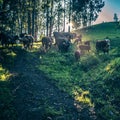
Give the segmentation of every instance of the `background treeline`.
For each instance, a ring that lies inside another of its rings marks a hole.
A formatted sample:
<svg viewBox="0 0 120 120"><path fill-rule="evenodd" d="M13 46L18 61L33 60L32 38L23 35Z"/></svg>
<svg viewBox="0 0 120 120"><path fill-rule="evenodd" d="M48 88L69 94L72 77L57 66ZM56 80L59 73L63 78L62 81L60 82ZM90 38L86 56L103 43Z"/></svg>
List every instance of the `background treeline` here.
<svg viewBox="0 0 120 120"><path fill-rule="evenodd" d="M72 23L72 24L75 29L80 27L85 26L91 25L93 21L95 21L98 16L98 14L101 10L104 5L104 4L103 0L0 0L0 29L6 31L8 31L12 33L19 34L25 32L29 33L27 34L32 34L36 39L37 37L37 35L42 33L48 36L51 36L52 32L55 31L65 31L66 25L67 24L69 25L68 30L69 32L70 30L70 23Z"/></svg>

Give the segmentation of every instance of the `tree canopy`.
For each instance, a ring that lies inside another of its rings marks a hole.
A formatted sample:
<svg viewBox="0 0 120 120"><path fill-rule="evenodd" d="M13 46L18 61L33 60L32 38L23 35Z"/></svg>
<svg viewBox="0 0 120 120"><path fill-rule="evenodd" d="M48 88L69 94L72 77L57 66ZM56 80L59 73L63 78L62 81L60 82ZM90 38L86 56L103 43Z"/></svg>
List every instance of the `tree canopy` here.
<svg viewBox="0 0 120 120"><path fill-rule="evenodd" d="M105 3L104 4L103 0L0 0L0 26L1 30L8 31L12 33L17 34L25 32L31 34L36 37L39 33L43 33L48 36L51 36L52 32L55 31L64 31L66 26L67 23L68 25L71 23L72 23L74 28L78 28L82 26L87 26L92 24L92 22L96 20L98 16L98 13L102 11L101 10L103 7Z"/></svg>

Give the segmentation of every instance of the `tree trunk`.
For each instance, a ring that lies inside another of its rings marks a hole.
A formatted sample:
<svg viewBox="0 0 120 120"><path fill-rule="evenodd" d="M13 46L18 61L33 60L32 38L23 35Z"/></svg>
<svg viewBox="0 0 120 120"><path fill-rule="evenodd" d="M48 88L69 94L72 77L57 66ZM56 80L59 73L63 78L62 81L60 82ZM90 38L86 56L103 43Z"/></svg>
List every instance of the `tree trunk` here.
<svg viewBox="0 0 120 120"><path fill-rule="evenodd" d="M50 21L50 25L49 36L51 37L53 26L52 22L53 24L53 2L54 4L53 0L51 2L51 9L50 13L51 11Z"/></svg>
<svg viewBox="0 0 120 120"><path fill-rule="evenodd" d="M28 11L28 34L31 34L31 13L32 12Z"/></svg>

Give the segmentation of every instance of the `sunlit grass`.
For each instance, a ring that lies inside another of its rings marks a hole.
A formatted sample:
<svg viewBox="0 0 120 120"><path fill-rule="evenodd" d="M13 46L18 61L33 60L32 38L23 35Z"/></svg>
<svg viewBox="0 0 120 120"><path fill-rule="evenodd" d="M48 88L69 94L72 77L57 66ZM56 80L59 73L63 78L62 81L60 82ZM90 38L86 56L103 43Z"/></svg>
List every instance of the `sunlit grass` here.
<svg viewBox="0 0 120 120"><path fill-rule="evenodd" d="M120 68L120 58L116 58L116 59L111 60L109 64L106 66L105 70L109 72L110 73L111 73L117 70L118 72Z"/></svg>
<svg viewBox="0 0 120 120"><path fill-rule="evenodd" d="M0 72L1 72L5 70L2 66L1 64L0 66Z"/></svg>
<svg viewBox="0 0 120 120"><path fill-rule="evenodd" d="M7 55L14 57L16 56L16 53L12 51L13 52L9 52Z"/></svg>
<svg viewBox="0 0 120 120"><path fill-rule="evenodd" d="M92 107L95 105L90 101L92 100L88 97L90 93L89 91L83 91L83 89L81 93L80 93L76 91L74 91L75 100L84 104L87 104Z"/></svg>
<svg viewBox="0 0 120 120"><path fill-rule="evenodd" d="M5 81L9 79L12 75L13 74L6 73L8 74L4 74L0 75L0 79L1 81Z"/></svg>
<svg viewBox="0 0 120 120"><path fill-rule="evenodd" d="M41 42L37 42L33 44L33 48L35 49L39 49L41 47L42 43Z"/></svg>
<svg viewBox="0 0 120 120"><path fill-rule="evenodd" d="M0 65L0 81L5 81L9 79L12 75L13 74L11 74L7 71Z"/></svg>

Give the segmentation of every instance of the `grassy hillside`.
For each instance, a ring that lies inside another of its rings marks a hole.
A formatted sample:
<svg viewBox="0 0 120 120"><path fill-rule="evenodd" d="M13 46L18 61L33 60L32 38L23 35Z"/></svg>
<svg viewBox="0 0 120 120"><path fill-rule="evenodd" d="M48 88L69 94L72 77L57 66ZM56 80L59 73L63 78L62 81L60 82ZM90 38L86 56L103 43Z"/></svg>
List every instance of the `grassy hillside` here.
<svg viewBox="0 0 120 120"><path fill-rule="evenodd" d="M87 28L85 28L81 30L77 30L78 35L79 34L83 34L83 39L85 40L89 40L94 41L98 39L104 39L108 35L111 40L111 48L110 53L109 55L99 54L101 55L96 55L93 51L88 54L88 53L82 57L81 57L80 61L76 63L74 57L73 51L72 50L68 53L59 53L55 51L52 50L42 56L40 56L41 64L41 65L37 67L44 72L52 81L54 83L62 90L68 92L78 103L76 107L80 105L84 107L81 108L84 112L86 107L89 108L89 113L92 108L92 114L95 114L95 117L99 120L116 120L120 119L120 103L119 105L120 99L120 87L119 89L120 83L120 72L119 74L120 68L120 52L119 54L120 48L120 29L117 29L116 24L114 23L103 23L98 25L97 25Z"/></svg>
<svg viewBox="0 0 120 120"><path fill-rule="evenodd" d="M46 54L41 54L39 49L35 48L35 54L37 51L37 57L34 53L34 57L37 61L39 52L39 61L41 62L36 62L38 68L32 68L39 73L38 71L42 71L49 79L50 83L52 82L58 88L62 91L67 92L74 100L74 104L78 110L82 114L80 119L85 120L95 120L93 119L102 120L119 120L120 118L120 61L120 29L117 28L115 23L104 23L97 25L82 29L83 30L77 30L76 32L83 35L83 40L89 40L94 41L92 44L94 47L94 44L97 39L104 39L107 35L111 41L111 48L109 54L101 54L99 55L95 54L95 51L91 51L90 53L86 53L78 62L75 61L74 54L74 47L73 45L68 53L61 53L51 48ZM0 107L3 107L0 111L0 118L3 119L5 118L13 120L16 119L16 114L13 106L12 105L13 96L9 87L9 82L11 76L8 70L9 69L14 66L14 60L18 52L14 53L14 49L6 50L8 49L1 49L0 54L1 52L0 72ZM25 60L31 60L31 56L27 55ZM65 108L61 109L61 114L64 113L64 109ZM55 112L59 112L56 109Z"/></svg>
<svg viewBox="0 0 120 120"><path fill-rule="evenodd" d="M118 29L118 24L114 22L109 22L107 23L103 23L95 25L85 28L84 28L80 30L74 31L78 33L78 34L82 34L83 36L83 40L94 40L92 41L99 39L103 39L107 37L113 38L120 37L120 29Z"/></svg>

